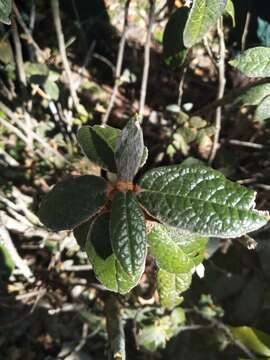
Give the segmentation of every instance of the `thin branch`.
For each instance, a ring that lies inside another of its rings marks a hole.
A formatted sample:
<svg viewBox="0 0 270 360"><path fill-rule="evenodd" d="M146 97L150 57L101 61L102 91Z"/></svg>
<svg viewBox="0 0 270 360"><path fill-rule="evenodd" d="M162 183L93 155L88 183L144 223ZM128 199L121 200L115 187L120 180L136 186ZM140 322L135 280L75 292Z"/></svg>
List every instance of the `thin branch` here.
<svg viewBox="0 0 270 360"><path fill-rule="evenodd" d="M66 48L65 43L62 27L60 15L59 0L51 0L51 6L53 17L56 32L57 36L59 49L65 71L66 73L69 86L70 92L74 107L78 113L79 111L80 113L80 105L79 101L74 85L72 75L66 52Z"/></svg>
<svg viewBox="0 0 270 360"><path fill-rule="evenodd" d="M29 44L33 45L38 55L45 61L46 59L42 51L38 45L33 38L32 33L31 33L33 25L31 24L31 30L29 30L24 21L14 1L13 6L13 10L17 20L22 29L27 36L27 40ZM32 19L31 23L34 21ZM31 20L33 17L32 15Z"/></svg>
<svg viewBox="0 0 270 360"><path fill-rule="evenodd" d="M123 323L119 301L117 299L115 295L109 294L107 300L106 298L105 307L106 324L110 346L110 355L109 359L120 360L126 360L125 345L125 337Z"/></svg>
<svg viewBox="0 0 270 360"><path fill-rule="evenodd" d="M217 99L223 98L225 90L226 83L225 68L225 63L226 51L224 35L223 23L223 19L221 16L218 20L217 28L219 41L219 51L218 72L219 87L218 90ZM211 152L209 159L209 164L211 164L215 158L217 150L218 150L221 127L222 108L221 106L217 108L216 112L215 131L213 144Z"/></svg>
<svg viewBox="0 0 270 360"><path fill-rule="evenodd" d="M244 28L241 41L241 51L243 51L245 50L247 38L250 24L251 20L251 13L249 10L246 15L245 25Z"/></svg>
<svg viewBox="0 0 270 360"><path fill-rule="evenodd" d="M182 100L184 91L184 84L187 71L188 67L185 65L184 65L181 73L181 77L179 82L178 93L178 105L181 111L182 104Z"/></svg>
<svg viewBox="0 0 270 360"><path fill-rule="evenodd" d="M25 74L23 58L22 52L22 48L18 31L17 24L15 18L12 18L12 22L11 31L15 49L15 58L18 75L19 81L21 85L22 85L24 89L26 86L26 74Z"/></svg>
<svg viewBox="0 0 270 360"><path fill-rule="evenodd" d="M125 4L124 15L124 22L123 29L118 51L116 67L115 78L115 82L113 90L108 107L108 108L102 122L105 124L107 123L110 115L113 108L120 84L120 79L122 71L123 60L126 41L126 37L128 28L128 15L130 3L131 0L127 0Z"/></svg>
<svg viewBox="0 0 270 360"><path fill-rule="evenodd" d="M149 15L149 20L147 29L147 33L145 45L144 50L144 66L142 79L140 95L139 116L140 121L144 120L143 119L144 110L145 104L147 87L149 74L150 60L150 55L151 39L152 29L154 24L155 18L155 0L150 0Z"/></svg>

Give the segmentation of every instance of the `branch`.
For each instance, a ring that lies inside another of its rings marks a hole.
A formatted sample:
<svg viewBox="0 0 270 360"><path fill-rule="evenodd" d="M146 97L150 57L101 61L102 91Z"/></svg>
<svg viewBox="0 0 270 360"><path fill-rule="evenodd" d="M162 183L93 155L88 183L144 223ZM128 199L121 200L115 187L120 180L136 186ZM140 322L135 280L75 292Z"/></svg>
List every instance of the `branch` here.
<svg viewBox="0 0 270 360"><path fill-rule="evenodd" d="M80 110L80 105L79 101L74 85L72 77L72 73L69 64L66 52L66 48L65 44L64 35L62 30L62 26L61 22L59 4L59 0L51 0L51 6L53 17L56 32L57 36L59 49L65 71L66 73L69 86L71 97L72 98L74 107L79 114Z"/></svg>
<svg viewBox="0 0 270 360"><path fill-rule="evenodd" d="M224 95L226 83L225 70L225 63L226 51L224 35L223 23L223 19L221 16L218 20L217 28L219 41L219 59L217 64L218 70L218 74L219 86L218 90L217 99L222 99ZM210 155L209 160L209 164L211 164L215 158L218 149L221 127L222 108L219 106L216 111L215 131L213 144Z"/></svg>
<svg viewBox="0 0 270 360"><path fill-rule="evenodd" d="M108 298L106 299L105 308L106 323L109 341L110 343L111 356L110 359L119 360L126 360L125 343L125 337L123 323L120 309L120 305L115 295L109 294Z"/></svg>
<svg viewBox="0 0 270 360"><path fill-rule="evenodd" d="M102 122L105 124L107 123L112 110L114 105L120 83L120 77L122 72L122 68L124 53L126 40L126 36L128 28L128 14L130 2L132 0L127 0L125 4L124 15L124 22L123 29L118 51L116 67L115 78L115 82L113 90L108 107L108 108Z"/></svg>
<svg viewBox="0 0 270 360"><path fill-rule="evenodd" d="M140 121L142 121L143 117L145 104L147 87L148 79L149 75L150 59L150 53L151 39L152 29L154 24L155 16L155 0L150 0L149 15L149 20L147 29L147 33L145 45L144 50L144 66L142 80L140 95L139 117Z"/></svg>
<svg viewBox="0 0 270 360"><path fill-rule="evenodd" d="M18 75L19 81L23 88L25 89L26 85L26 76L24 68L24 64L23 60L22 49L19 35L17 25L15 18L12 18L11 32L14 44L15 50L15 58Z"/></svg>

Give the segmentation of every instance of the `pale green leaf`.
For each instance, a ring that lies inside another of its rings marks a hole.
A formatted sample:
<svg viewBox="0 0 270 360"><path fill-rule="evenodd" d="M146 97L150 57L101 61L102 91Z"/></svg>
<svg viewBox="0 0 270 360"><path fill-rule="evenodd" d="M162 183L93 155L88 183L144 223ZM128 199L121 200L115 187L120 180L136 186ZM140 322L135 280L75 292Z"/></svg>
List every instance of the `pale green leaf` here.
<svg viewBox="0 0 270 360"><path fill-rule="evenodd" d="M184 33L184 45L189 48L201 41L208 31L216 25L218 19L223 13L226 7L227 0L194 0L185 28Z"/></svg>
<svg viewBox="0 0 270 360"><path fill-rule="evenodd" d="M10 19L10 15L12 10L12 0L0 0L0 21L4 23L5 24L10 25L11 23Z"/></svg>
<svg viewBox="0 0 270 360"><path fill-rule="evenodd" d="M258 355L266 357L270 357L270 335L254 328L249 327L245 326L242 326L238 327L232 327L230 328L234 337L238 340L249 349L254 352Z"/></svg>
<svg viewBox="0 0 270 360"><path fill-rule="evenodd" d="M263 85L258 85L253 87L248 90L242 95L235 100L242 102L241 103L244 105L249 105L253 106L254 105L258 105L266 96L270 95L270 84L261 84Z"/></svg>
<svg viewBox="0 0 270 360"><path fill-rule="evenodd" d="M196 165L186 166L175 165L157 168L149 171L143 176L139 182L140 191L137 194L139 200L148 213L162 223L205 236L228 237L236 237L255 230L266 224L269 219L268 213L254 209L255 203L254 201L256 193L226 179L223 174L204 166Z"/></svg>
<svg viewBox="0 0 270 360"><path fill-rule="evenodd" d="M264 121L270 118L270 95L269 95L265 97L258 106L255 112L254 117L255 121L263 122Z"/></svg>
<svg viewBox="0 0 270 360"><path fill-rule="evenodd" d="M47 79L43 85L44 89L46 93L50 98L52 100L57 101L59 99L59 95L60 93L58 85L54 82Z"/></svg>
<svg viewBox="0 0 270 360"><path fill-rule="evenodd" d="M264 47L255 47L245 51L237 58L230 61L230 65L234 67L240 71L245 75L249 77L270 77L270 48Z"/></svg>
<svg viewBox="0 0 270 360"><path fill-rule="evenodd" d="M234 4L232 0L227 0L227 4L225 9L225 13L226 13L231 17L233 25L234 28L236 24L235 17L235 9Z"/></svg>

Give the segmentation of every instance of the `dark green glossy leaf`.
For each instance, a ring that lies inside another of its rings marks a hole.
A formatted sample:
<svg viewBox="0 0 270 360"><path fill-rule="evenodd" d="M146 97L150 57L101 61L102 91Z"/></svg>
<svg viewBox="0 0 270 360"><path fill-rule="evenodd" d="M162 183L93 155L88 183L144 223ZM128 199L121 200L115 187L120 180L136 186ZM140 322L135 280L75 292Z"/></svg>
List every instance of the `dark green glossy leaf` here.
<svg viewBox="0 0 270 360"><path fill-rule="evenodd" d="M148 236L148 242L150 246L150 252L156 259L159 266L168 272L175 273L181 273L189 271L197 266L203 259L207 242L207 238L198 236L179 229L166 226L157 223L152 227L151 232Z"/></svg>
<svg viewBox="0 0 270 360"><path fill-rule="evenodd" d="M93 220L92 218L87 221L81 224L73 229L73 234L77 242L82 250L84 251L88 233Z"/></svg>
<svg viewBox="0 0 270 360"><path fill-rule="evenodd" d="M80 128L77 135L78 141L85 155L93 162L97 164L101 167L112 172L116 173L116 166L114 157L114 153L117 140L122 132L118 129L107 126L108 127L103 127L96 125L92 127L88 126L84 126Z"/></svg>
<svg viewBox="0 0 270 360"><path fill-rule="evenodd" d="M171 16L165 28L163 38L163 54L165 62L171 67L176 68L182 65L186 54L187 50L184 45L183 40L183 34L186 22L188 17L189 9L186 7L181 7L174 12Z"/></svg>
<svg viewBox="0 0 270 360"><path fill-rule="evenodd" d="M230 65L234 67L240 71L245 75L251 77L266 77L270 76L270 48L264 47L254 47L243 52L239 57L235 59L230 61Z"/></svg>
<svg viewBox="0 0 270 360"><path fill-rule="evenodd" d="M160 222L189 231L195 234L200 234L205 236L228 237L236 237L255 230L261 227L267 223L269 216L267 212L259 211L254 209L255 204L254 200L256 193L226 179L222 173L203 166L197 165L185 166L173 165L175 166L160 167L147 172L142 178L139 183L141 190L137 195L139 200L150 215L159 220Z"/></svg>
<svg viewBox="0 0 270 360"><path fill-rule="evenodd" d="M143 156L144 151L144 147L142 130L140 126L139 121L134 121L132 118L127 124L122 131L121 135L118 140L115 152L115 158L118 176L120 180L131 182L136 174L141 164Z"/></svg>
<svg viewBox="0 0 270 360"><path fill-rule="evenodd" d="M184 34L184 43L187 48L189 48L201 41L208 31L216 25L218 19L223 13L225 9L227 4L227 0L193 0L193 4L185 27Z"/></svg>
<svg viewBox="0 0 270 360"><path fill-rule="evenodd" d="M11 12L12 8L12 0L0 0L0 21L4 23L5 24L9 25L11 24L10 17Z"/></svg>
<svg viewBox="0 0 270 360"><path fill-rule="evenodd" d="M107 188L105 180L99 177L90 175L84 175L86 176L71 177L55 185L51 191L47 194L42 202L38 215L42 223L52 229L57 231L61 230L72 229L88 219L93 215L105 204L106 198L106 192Z"/></svg>
<svg viewBox="0 0 270 360"><path fill-rule="evenodd" d="M110 218L109 213L104 213L97 217L97 218L93 223L87 237L86 246L86 250L89 260L91 263L97 279L107 288L112 291L124 294L130 291L134 287L136 286L140 278L141 274L137 275L129 275L123 270L112 251L109 228Z"/></svg>
<svg viewBox="0 0 270 360"><path fill-rule="evenodd" d="M111 217L110 230L112 246L116 257L123 269L129 274L143 274L146 254L146 235L144 214L140 208L136 198L133 192L129 191L127 192L119 192L115 194L112 204L111 211Z"/></svg>

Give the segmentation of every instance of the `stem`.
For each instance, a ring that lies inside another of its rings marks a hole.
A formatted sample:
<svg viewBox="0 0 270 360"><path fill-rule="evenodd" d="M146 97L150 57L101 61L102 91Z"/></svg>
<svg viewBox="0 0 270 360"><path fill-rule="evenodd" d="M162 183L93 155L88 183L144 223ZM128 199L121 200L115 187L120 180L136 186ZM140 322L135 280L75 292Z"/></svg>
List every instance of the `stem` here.
<svg viewBox="0 0 270 360"><path fill-rule="evenodd" d="M59 49L65 71L66 73L69 86L71 97L72 98L74 107L79 114L80 110L80 106L76 91L73 83L72 74L69 64L66 52L66 48L65 44L64 35L62 30L62 26L61 22L59 4L59 0L51 0L51 6L53 17L56 32L57 36Z"/></svg>
<svg viewBox="0 0 270 360"><path fill-rule="evenodd" d="M109 341L110 343L110 354L109 359L120 360L126 360L125 343L125 337L122 317L121 316L121 312L120 305L115 295L109 294L108 298L106 299L105 308L106 323Z"/></svg>
<svg viewBox="0 0 270 360"><path fill-rule="evenodd" d="M107 110L103 120L103 124L107 123L115 102L115 101L118 91L120 83L120 78L122 71L123 60L126 41L126 37L128 28L128 15L130 3L131 0L127 0L125 4L124 15L124 22L122 34L119 46L117 59L115 77L115 82L113 90Z"/></svg>
<svg viewBox="0 0 270 360"><path fill-rule="evenodd" d="M155 18L155 0L150 0L149 15L149 20L147 29L147 33L145 45L144 50L144 65L142 81L140 95L139 117L140 121L142 121L143 117L144 110L146 97L147 86L149 74L150 60L150 55L151 35L153 26Z"/></svg>

